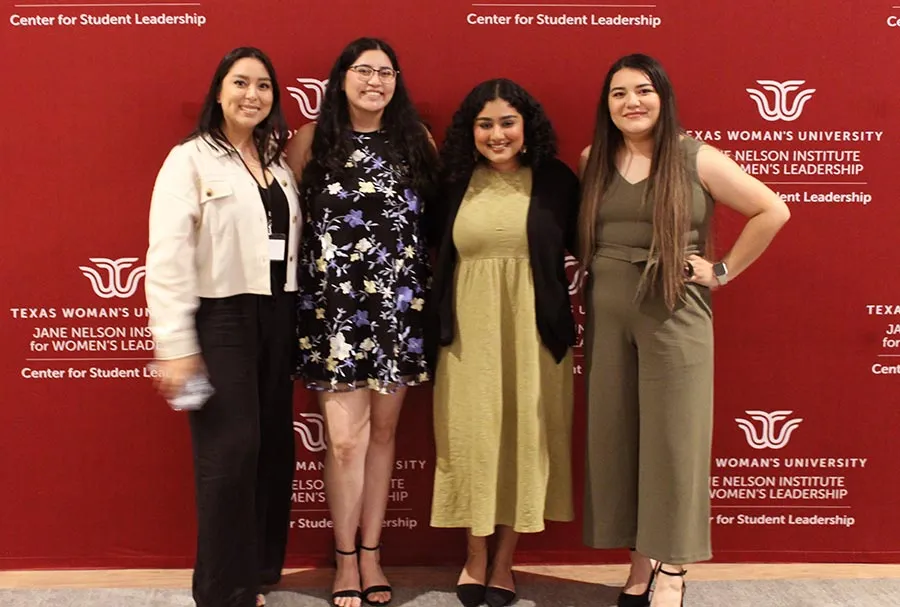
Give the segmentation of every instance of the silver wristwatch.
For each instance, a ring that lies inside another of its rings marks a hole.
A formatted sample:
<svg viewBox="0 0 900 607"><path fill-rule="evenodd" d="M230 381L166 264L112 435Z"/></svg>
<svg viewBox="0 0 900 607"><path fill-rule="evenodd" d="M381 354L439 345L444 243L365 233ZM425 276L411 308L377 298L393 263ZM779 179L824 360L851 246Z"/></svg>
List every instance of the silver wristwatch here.
<svg viewBox="0 0 900 607"><path fill-rule="evenodd" d="M728 281L728 270L726 264L722 261L713 264L713 271L715 279L719 286L724 286Z"/></svg>

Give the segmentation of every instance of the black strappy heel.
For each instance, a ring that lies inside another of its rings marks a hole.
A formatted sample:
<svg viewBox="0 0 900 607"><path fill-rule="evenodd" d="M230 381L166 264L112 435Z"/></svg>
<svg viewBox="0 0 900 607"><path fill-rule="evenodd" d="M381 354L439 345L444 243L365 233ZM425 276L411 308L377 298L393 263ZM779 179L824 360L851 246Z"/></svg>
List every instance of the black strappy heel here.
<svg viewBox="0 0 900 607"><path fill-rule="evenodd" d="M651 590L656 573L656 569L655 568L651 570L651 574L648 580L646 589L642 594L638 595L627 594L623 591L619 593L617 600L617 607L649 607L650 603L650 596Z"/></svg>
<svg viewBox="0 0 900 607"><path fill-rule="evenodd" d="M339 598L361 598L362 594L359 590L351 589L341 590L332 593L331 599L334 606L337 607L335 600ZM335 548L336 553L343 556L353 556L358 555L358 549L354 549L353 551L343 551Z"/></svg>
<svg viewBox="0 0 900 607"><path fill-rule="evenodd" d="M657 568L657 572L672 577L682 577L681 602L681 606L684 607L685 596L686 592L686 583L684 577L688 570L683 569L679 572L669 572L662 568L662 563Z"/></svg>
<svg viewBox="0 0 900 607"><path fill-rule="evenodd" d="M393 596L385 601L373 601L368 597L372 594L381 592L392 593L392 587L389 585L374 585L368 587L363 590L360 596L365 603L374 607L383 607L391 603ZM375 551L380 551L381 545L380 543L374 547L368 547L360 544L359 548L363 550L374 552Z"/></svg>

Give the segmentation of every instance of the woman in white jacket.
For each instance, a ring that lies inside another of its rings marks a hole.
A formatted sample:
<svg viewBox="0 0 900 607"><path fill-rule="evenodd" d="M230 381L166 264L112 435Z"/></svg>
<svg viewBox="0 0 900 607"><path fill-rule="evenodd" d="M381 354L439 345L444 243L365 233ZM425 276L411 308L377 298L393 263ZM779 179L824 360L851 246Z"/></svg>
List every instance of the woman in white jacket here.
<svg viewBox="0 0 900 607"><path fill-rule="evenodd" d="M193 445L198 523L198 541L192 593L198 607L248 607L264 603L262 590L280 579L286 545L294 460L291 367L295 332L296 260L301 226L296 183L280 158L289 133L281 109L279 88L271 61L257 48L237 48L226 55L217 67L195 132L170 152L157 177L151 202L145 284L161 394L172 400L183 392L187 380L205 375L215 392L202 407L188 413Z"/></svg>

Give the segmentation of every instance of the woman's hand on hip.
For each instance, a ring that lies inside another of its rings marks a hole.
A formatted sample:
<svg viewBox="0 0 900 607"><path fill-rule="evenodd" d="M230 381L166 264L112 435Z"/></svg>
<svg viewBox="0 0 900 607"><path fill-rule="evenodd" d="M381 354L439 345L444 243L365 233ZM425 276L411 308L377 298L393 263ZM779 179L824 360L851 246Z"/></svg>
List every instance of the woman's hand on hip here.
<svg viewBox="0 0 900 607"><path fill-rule="evenodd" d="M698 255L693 254L688 256L685 269L686 281L701 285L713 289L719 286L714 274L713 268L713 264L704 258Z"/></svg>

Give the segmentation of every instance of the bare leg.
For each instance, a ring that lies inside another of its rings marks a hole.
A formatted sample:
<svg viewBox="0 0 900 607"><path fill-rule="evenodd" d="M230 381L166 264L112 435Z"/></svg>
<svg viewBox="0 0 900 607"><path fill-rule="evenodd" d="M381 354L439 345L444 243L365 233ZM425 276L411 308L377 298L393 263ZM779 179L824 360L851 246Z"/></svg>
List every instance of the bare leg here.
<svg viewBox="0 0 900 607"><path fill-rule="evenodd" d="M662 564L658 573L654 588L651 604L652 607L681 607L684 588L684 567L680 565Z"/></svg>
<svg viewBox="0 0 900 607"><path fill-rule="evenodd" d="M362 509L365 463L370 431L370 396L368 390L361 389L350 392L340 393L322 393L319 398L326 425L328 444L325 461L325 482L326 494L334 526L335 545L338 550L350 552L355 550L356 536ZM337 568L332 591L360 589L360 581L356 555L336 555ZM342 597L335 600L334 604L340 607L359 607L361 602L359 598Z"/></svg>
<svg viewBox="0 0 900 607"><path fill-rule="evenodd" d="M651 559L636 551L630 551L631 565L628 578L622 591L630 595L642 595L647 589L655 563Z"/></svg>
<svg viewBox="0 0 900 607"><path fill-rule="evenodd" d="M362 545L371 548L379 547L391 483L391 478L395 463L395 440L396 428L406 391L405 387L391 394L371 393L371 406L370 437L365 463L365 477L361 524L361 537ZM380 551L372 550L361 550L359 568L364 588L379 585L389 585L380 565ZM391 599L391 592L376 592L368 596L372 602L385 602Z"/></svg>
<svg viewBox="0 0 900 607"><path fill-rule="evenodd" d="M492 562L489 586L511 590L515 591L515 584L512 575L512 569L515 549L519 535L513 528L502 524L498 529L498 540L495 554Z"/></svg>
<svg viewBox="0 0 900 607"><path fill-rule="evenodd" d="M471 529L467 529L467 560L461 573L458 580L458 585L463 584L473 584L486 585L487 579L488 553L487 538L475 536L471 535Z"/></svg>

